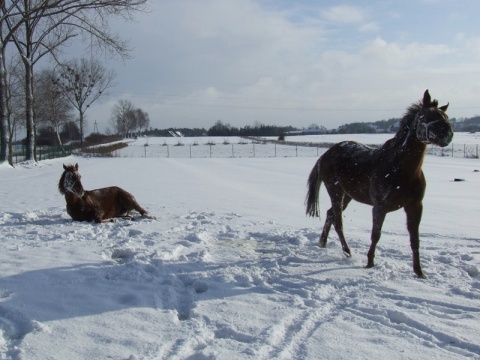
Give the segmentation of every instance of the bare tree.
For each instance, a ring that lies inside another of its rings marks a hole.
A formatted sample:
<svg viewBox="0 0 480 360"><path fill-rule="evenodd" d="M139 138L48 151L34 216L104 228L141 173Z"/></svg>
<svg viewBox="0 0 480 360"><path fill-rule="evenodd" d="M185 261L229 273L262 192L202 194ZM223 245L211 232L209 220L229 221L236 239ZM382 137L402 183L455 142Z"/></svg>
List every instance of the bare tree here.
<svg viewBox="0 0 480 360"><path fill-rule="evenodd" d="M16 21L11 20L9 28L7 26L7 20L14 18L18 20L16 6L20 1L20 0L11 1L7 4L4 0L0 0L0 163L1 163L7 160L7 144L9 144L7 110L8 112L8 95L6 91L8 83L6 65L7 67L6 56L6 52L7 46L16 30L21 25L21 21Z"/></svg>
<svg viewBox="0 0 480 360"><path fill-rule="evenodd" d="M112 110L112 115L110 120L112 126L118 134L120 134L126 137L135 129L136 125L135 112L135 108L133 103L129 100L122 99L116 104L115 104Z"/></svg>
<svg viewBox="0 0 480 360"><path fill-rule="evenodd" d="M113 128L116 133L121 134L126 137L137 131L140 133L142 129L146 129L150 125L150 120L148 114L140 108L136 108L133 103L129 100L121 99L118 103L114 105L110 121Z"/></svg>
<svg viewBox="0 0 480 360"><path fill-rule="evenodd" d="M73 37L79 34L91 39L90 44L93 49L109 51L124 58L128 57L129 50L125 41L121 40L117 35L110 33L108 19L113 16L119 16L129 20L133 12L141 9L147 0L13 0L1 5L2 13L0 26L2 42L2 56L5 55L5 44L12 40L21 56L25 67L25 97L27 132L27 159L34 159L34 125L33 102L33 65L46 54L54 54L64 44ZM1 94L3 90L3 85L0 89L0 107L4 108L3 104L4 100ZM2 131L3 121L0 127ZM7 36L2 35L5 31ZM6 67L2 67L3 72Z"/></svg>
<svg viewBox="0 0 480 360"><path fill-rule="evenodd" d="M5 78L5 85L4 94L6 99L5 104L6 128L8 153L8 161L10 165L13 165L13 139L17 131L21 128L25 126L25 105L23 93L24 86L23 83L24 77L22 65L18 58L12 57L6 67L7 70Z"/></svg>
<svg viewBox="0 0 480 360"><path fill-rule="evenodd" d="M56 72L52 69L44 69L36 78L35 83L34 94L36 100L34 106L35 111L36 123L42 123L46 126L50 126L54 128L58 143L63 148L63 146L60 134L62 128L72 117L72 111L73 107L60 87L56 83Z"/></svg>
<svg viewBox="0 0 480 360"><path fill-rule="evenodd" d="M25 105L26 127L26 160L34 160L35 140L34 113L33 104L34 99L33 88L33 70L36 63L47 54L51 53L75 35L69 27L65 26L60 20L62 15L58 13L58 6L62 1L23 0L15 5L19 15L6 19L6 25L9 30L13 32L13 28L18 22L20 24L11 35L11 40L15 45L25 68Z"/></svg>
<svg viewBox="0 0 480 360"><path fill-rule="evenodd" d="M146 130L149 126L150 125L150 121L148 113L139 108L135 109L135 114L137 130L141 133L142 129Z"/></svg>
<svg viewBox="0 0 480 360"><path fill-rule="evenodd" d="M106 93L104 92L113 85L113 81L116 75L113 71L107 71L98 61L93 59L89 60L83 58L80 60L74 60L63 66L59 77L54 80L56 85L62 89L67 99L70 103L79 113L79 126L81 134L81 144L83 144L84 132L85 113L92 103L93 103Z"/></svg>

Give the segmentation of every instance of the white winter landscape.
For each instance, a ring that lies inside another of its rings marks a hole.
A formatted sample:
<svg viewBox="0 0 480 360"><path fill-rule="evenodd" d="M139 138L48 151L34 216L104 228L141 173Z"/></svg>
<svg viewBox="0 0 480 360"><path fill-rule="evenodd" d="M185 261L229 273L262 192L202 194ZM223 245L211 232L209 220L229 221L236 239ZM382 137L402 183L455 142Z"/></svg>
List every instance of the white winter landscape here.
<svg viewBox="0 0 480 360"><path fill-rule="evenodd" d="M376 267L364 269L370 240L371 207L352 202L344 214L344 231L354 256L345 258L333 229L326 250L316 246L330 201L323 187L320 196L322 219L305 217L306 178L317 159L316 155L272 156L257 152L255 157L144 157L146 138L139 138L115 158L87 158L76 156L0 168L0 359L28 360L33 359L229 359L384 359L480 359L480 163L478 159L427 155L423 167L428 182L421 225L421 260L427 279L417 279L413 273L409 241L403 210L388 214L376 255ZM65 164L78 164L84 188L89 189L117 185L132 193L155 219L120 220L103 224L72 222L65 209L65 200L56 189ZM474 134L454 135L455 143L479 143ZM369 143L382 142L386 137L363 138L349 137ZM163 143L165 139L148 139L150 145ZM219 138L216 146L231 150ZM204 142L203 138L183 140Z"/></svg>

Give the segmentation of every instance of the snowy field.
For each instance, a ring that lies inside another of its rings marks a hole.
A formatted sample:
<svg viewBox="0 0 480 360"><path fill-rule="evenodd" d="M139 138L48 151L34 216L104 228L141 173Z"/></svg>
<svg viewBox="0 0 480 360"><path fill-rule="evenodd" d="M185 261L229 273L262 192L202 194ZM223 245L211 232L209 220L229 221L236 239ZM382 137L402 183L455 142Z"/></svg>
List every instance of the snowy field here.
<svg viewBox="0 0 480 360"><path fill-rule="evenodd" d="M328 144L336 143L340 141L349 140L358 141L370 145L379 145L395 135L391 134L337 134L330 135L287 136L285 140L291 145L276 144L237 137L140 137L135 140L126 140L129 146L116 151L112 154L116 157L172 158L244 158L267 157L318 157L324 149L313 146L292 146L293 143ZM443 149L435 146L429 146L427 152L437 155L461 157L479 157L480 134L460 133L455 133L454 139L451 145ZM268 137L264 140L277 140L277 137Z"/></svg>
<svg viewBox="0 0 480 360"><path fill-rule="evenodd" d="M147 138L141 137L135 140L127 140L129 146L116 151L112 155L116 157L173 158L228 158L283 157L315 157L325 150L314 147L302 146L279 145L268 143L264 141L254 141L236 137L149 137Z"/></svg>
<svg viewBox="0 0 480 360"><path fill-rule="evenodd" d="M327 250L317 247L320 228L330 201L323 188L321 194L322 219L306 218L304 208L307 177L317 158L312 157L244 158L85 158L71 157L16 167L0 166L0 244L0 359L192 359L370 359L480 359L480 171L480 160L426 156L424 169L428 183L421 226L421 261L428 280L414 278L404 212L400 211L387 215L374 269L365 269L371 223L370 207L352 202L344 215L344 228L353 256L346 260L332 229ZM157 219L120 220L102 225L72 222L65 210L65 200L56 189L63 163L78 163L83 185L87 190L116 184L129 191Z"/></svg>

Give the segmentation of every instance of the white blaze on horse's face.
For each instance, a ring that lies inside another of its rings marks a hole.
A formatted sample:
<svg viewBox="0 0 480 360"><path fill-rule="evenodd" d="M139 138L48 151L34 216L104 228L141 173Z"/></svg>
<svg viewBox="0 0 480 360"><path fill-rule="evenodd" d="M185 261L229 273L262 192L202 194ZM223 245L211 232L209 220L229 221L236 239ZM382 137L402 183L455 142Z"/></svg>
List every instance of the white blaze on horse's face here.
<svg viewBox="0 0 480 360"><path fill-rule="evenodd" d="M76 172L71 172L71 171L66 173L64 181L64 189L69 192L73 193L81 198L84 194L83 187L80 182L80 179L81 175Z"/></svg>

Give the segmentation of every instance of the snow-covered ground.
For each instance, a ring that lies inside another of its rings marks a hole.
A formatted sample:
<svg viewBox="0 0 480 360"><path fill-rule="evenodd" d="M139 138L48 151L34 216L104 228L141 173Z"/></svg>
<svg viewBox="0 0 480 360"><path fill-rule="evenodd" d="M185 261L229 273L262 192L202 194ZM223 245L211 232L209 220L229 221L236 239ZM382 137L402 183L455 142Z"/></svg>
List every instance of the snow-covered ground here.
<svg viewBox="0 0 480 360"><path fill-rule="evenodd" d="M323 148L317 148L323 144L330 144L348 140L353 140L372 145L382 144L394 135L392 134L331 134L328 135L286 136L286 144L266 142L261 140L276 140L278 137L269 137L256 140L233 137L140 137L135 140L125 140L129 146L113 152L115 157L174 158L218 158L273 157L318 157ZM445 148L430 146L426 149L430 153L445 156L466 157L479 157L480 134L456 133L452 144ZM291 146L298 143L309 143L317 146Z"/></svg>
<svg viewBox="0 0 480 360"><path fill-rule="evenodd" d="M480 171L480 160L427 156L424 166L428 184L421 227L421 260L428 280L414 278L403 210L387 215L374 269L365 269L371 222L370 207L352 202L344 215L345 232L354 257L345 259L333 229L327 250L317 247L319 233L329 201L325 191L321 192L322 220L305 217L304 206L307 178L316 157L224 158L87 158L71 157L15 167L0 166L0 359L383 359L480 359ZM148 219L101 224L71 222L65 210L65 200L56 189L63 163L78 163L85 189L117 185L131 192L156 220Z"/></svg>
<svg viewBox="0 0 480 360"><path fill-rule="evenodd" d="M231 158L276 157L301 157L318 156L322 150L315 147L282 145L278 144L266 143L264 139L252 141L238 137L174 137L149 137L147 138L141 137L137 139L128 141L129 146L113 152L113 156L119 157L172 158Z"/></svg>

